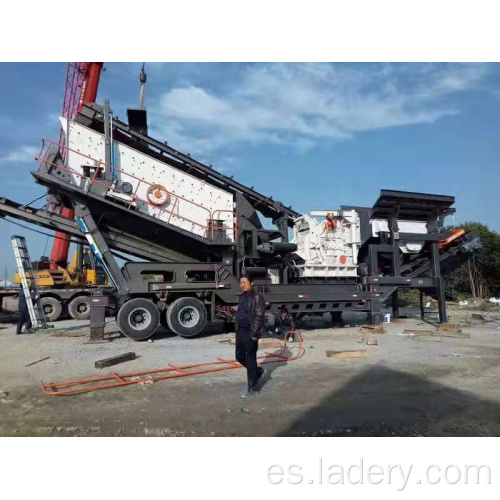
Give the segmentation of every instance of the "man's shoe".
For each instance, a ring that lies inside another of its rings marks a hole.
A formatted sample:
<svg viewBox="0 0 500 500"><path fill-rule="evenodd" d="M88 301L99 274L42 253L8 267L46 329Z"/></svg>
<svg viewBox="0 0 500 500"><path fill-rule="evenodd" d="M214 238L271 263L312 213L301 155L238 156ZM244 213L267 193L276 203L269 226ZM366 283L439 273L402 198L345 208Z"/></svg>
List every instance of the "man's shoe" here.
<svg viewBox="0 0 500 500"><path fill-rule="evenodd" d="M241 394L241 398L246 399L250 399L255 397L259 395L259 392L256 391L252 389L250 390L245 391Z"/></svg>

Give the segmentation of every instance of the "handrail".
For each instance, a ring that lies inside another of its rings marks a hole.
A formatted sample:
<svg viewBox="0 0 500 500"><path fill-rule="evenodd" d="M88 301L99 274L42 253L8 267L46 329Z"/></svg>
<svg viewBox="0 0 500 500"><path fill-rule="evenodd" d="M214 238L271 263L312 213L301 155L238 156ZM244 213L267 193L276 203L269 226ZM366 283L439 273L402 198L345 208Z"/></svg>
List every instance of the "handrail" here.
<svg viewBox="0 0 500 500"><path fill-rule="evenodd" d="M216 220L216 219L215 215L219 213L220 212L225 212L230 213L233 217L233 226L232 231L233 229L234 240L236 239L237 229L237 215L235 211L233 211L225 209L218 209L213 211L212 216L212 221ZM214 229L216 230L216 231L220 230L224 230L228 228L220 227ZM214 237L214 233L213 235L214 228L214 224L212 222L212 240Z"/></svg>

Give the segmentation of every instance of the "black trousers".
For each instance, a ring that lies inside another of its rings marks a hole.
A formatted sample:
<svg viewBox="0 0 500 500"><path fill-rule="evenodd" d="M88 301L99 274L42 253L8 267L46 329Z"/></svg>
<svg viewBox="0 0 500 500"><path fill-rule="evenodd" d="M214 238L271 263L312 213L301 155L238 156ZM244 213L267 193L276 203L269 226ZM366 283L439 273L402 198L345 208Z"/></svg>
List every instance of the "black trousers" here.
<svg viewBox="0 0 500 500"><path fill-rule="evenodd" d="M32 325L31 322L28 309L19 309L19 318L18 320L16 333L21 335L22 328L25 323L26 323L26 329L30 329Z"/></svg>
<svg viewBox="0 0 500 500"><path fill-rule="evenodd" d="M237 361L245 367L247 371L247 376L248 390L252 389L256 384L263 373L263 369L257 366L257 359L258 341L253 340L251 337L252 333L250 328L239 328L236 334L236 352L235 356Z"/></svg>

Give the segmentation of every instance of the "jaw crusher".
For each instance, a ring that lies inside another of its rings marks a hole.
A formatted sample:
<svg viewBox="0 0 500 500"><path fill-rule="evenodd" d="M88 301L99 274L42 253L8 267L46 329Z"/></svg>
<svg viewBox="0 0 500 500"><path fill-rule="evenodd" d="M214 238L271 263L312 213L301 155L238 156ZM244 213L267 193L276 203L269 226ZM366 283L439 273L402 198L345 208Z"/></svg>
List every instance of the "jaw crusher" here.
<svg viewBox="0 0 500 500"><path fill-rule="evenodd" d="M47 202L52 206L73 207L75 222L52 211L29 209L6 199L0 200L0 213L64 232L76 238L84 238L104 268L115 289L109 298L117 313L117 321L121 332L139 341L153 335L160 322L181 336L190 337L200 332L208 321L228 321L238 300L239 291L238 280L242 273L252 273L257 290L265 296L268 312L275 313L285 307L295 318L329 313L336 322L344 311L366 311L374 321L379 317L380 302L392 296L394 315L398 315L398 289L414 288L438 298L440 321L446 321L444 275L468 258L480 242L472 233L449 233L444 228L444 218L454 212L452 196L383 190L373 207L340 207L301 214L281 202L248 187L162 142L148 136L146 109L128 109L128 124L113 117L107 100L104 106L86 105L73 120L61 119L64 143L46 141L42 148L38 170L33 172L36 182L47 187ZM142 259L119 265L114 252Z"/></svg>

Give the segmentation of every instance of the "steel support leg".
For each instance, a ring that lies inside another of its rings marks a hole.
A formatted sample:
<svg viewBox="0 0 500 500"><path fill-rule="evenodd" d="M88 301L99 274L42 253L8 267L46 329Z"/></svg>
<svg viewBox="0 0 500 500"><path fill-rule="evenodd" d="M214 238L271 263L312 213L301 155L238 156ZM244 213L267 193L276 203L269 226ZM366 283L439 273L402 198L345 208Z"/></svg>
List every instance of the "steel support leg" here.
<svg viewBox="0 0 500 500"><path fill-rule="evenodd" d="M436 283L436 293L438 302L439 320L440 323L444 323L447 322L446 306L444 281L441 275L440 268L439 247L437 241L431 243L431 253L433 272Z"/></svg>
<svg viewBox="0 0 500 500"><path fill-rule="evenodd" d="M424 295L424 294L422 290L419 290L420 311L420 315L422 320L426 319L425 318L424 303L423 301Z"/></svg>
<svg viewBox="0 0 500 500"><path fill-rule="evenodd" d="M399 290L397 289L393 292L392 297L392 308L393 318L397 319L400 317L399 308L400 307L399 300Z"/></svg>
<svg viewBox="0 0 500 500"><path fill-rule="evenodd" d="M110 341L104 338L106 322L105 323L106 309L109 304L109 298L103 294L103 289L95 289L92 294L91 298L90 319L90 336L87 343L106 343Z"/></svg>
<svg viewBox="0 0 500 500"><path fill-rule="evenodd" d="M370 306L369 321L371 325L376 325L380 323L380 301L375 299L370 301Z"/></svg>
<svg viewBox="0 0 500 500"><path fill-rule="evenodd" d="M446 323L447 321L446 303L445 298L445 289L444 282L443 278L438 278L437 281L438 284L437 287L438 309L439 313L439 323Z"/></svg>
<svg viewBox="0 0 500 500"><path fill-rule="evenodd" d="M378 254L375 245L370 245L369 248L369 259L370 265L369 274L373 276L377 276L379 274L378 265Z"/></svg>

